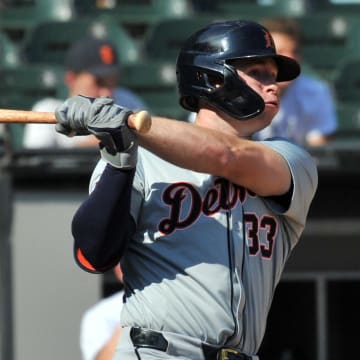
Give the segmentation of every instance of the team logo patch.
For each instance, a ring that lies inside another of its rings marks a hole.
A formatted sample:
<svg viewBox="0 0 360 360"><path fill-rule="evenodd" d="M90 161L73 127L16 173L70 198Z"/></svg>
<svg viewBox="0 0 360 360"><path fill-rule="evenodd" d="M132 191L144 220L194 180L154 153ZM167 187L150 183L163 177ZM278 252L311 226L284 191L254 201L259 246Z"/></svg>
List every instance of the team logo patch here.
<svg viewBox="0 0 360 360"><path fill-rule="evenodd" d="M271 48L269 47L273 48L275 47L274 44L273 40L270 34L270 33L265 31L264 37L266 42L266 48Z"/></svg>
<svg viewBox="0 0 360 360"><path fill-rule="evenodd" d="M113 64L115 60L115 54L112 47L108 45L102 45L100 49L100 57L101 59L104 64Z"/></svg>

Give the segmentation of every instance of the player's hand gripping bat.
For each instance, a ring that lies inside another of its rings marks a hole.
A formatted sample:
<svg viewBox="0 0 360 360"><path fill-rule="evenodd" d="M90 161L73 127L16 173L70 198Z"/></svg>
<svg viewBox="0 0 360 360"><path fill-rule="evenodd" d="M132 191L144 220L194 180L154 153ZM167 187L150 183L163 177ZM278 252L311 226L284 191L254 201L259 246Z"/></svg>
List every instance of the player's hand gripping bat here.
<svg viewBox="0 0 360 360"><path fill-rule="evenodd" d="M54 112L43 112L24 110L0 109L0 123L33 123L56 124L57 122ZM142 111L130 115L127 121L130 128L135 130L140 133L145 133L149 131L151 126L151 118L150 114L146 111Z"/></svg>

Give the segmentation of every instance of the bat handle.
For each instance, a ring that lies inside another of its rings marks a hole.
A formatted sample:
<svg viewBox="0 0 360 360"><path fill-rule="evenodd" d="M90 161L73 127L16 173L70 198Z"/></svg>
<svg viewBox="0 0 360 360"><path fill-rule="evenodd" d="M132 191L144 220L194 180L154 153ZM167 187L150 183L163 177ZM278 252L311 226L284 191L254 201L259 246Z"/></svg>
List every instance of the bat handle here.
<svg viewBox="0 0 360 360"><path fill-rule="evenodd" d="M131 114L128 119L128 123L129 127L135 130L140 133L146 133L150 130L152 122L151 116L148 112L143 110L137 113Z"/></svg>
<svg viewBox="0 0 360 360"><path fill-rule="evenodd" d="M22 110L0 109L0 123L41 123L56 124L57 121L53 112L40 112L36 111ZM129 127L135 130L140 133L145 133L149 131L151 127L152 120L150 114L144 110L137 113L131 114L128 118L128 123Z"/></svg>

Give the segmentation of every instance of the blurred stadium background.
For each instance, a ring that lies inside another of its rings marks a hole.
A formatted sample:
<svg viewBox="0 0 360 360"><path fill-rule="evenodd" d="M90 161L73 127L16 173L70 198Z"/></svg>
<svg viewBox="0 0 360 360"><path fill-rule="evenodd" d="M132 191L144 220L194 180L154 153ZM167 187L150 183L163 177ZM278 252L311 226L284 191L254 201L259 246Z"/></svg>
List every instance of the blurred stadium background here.
<svg viewBox="0 0 360 360"><path fill-rule="evenodd" d="M110 38L116 43L122 64L121 82L141 95L155 113L185 120L188 114L178 106L176 93L175 60L178 49L189 34L211 21L239 18L256 20L271 15L280 14L296 17L306 32L303 47L304 61L331 85L337 104L339 127L338 136L326 146L310 150L317 159L319 168L319 189L309 215L309 224L297 249L290 260L275 296L261 353L261 360L336 360L357 357L356 342L359 336L360 262L358 258L360 227L360 172L359 168L360 140L360 1L322 0L114 0L1 0L0 5L0 108L30 109L33 103L46 96L64 97L63 70L63 57L71 41L88 34ZM0 307L0 359L12 360L80 359L79 342L79 322L83 311L100 298L116 290L115 280L110 273L100 276L86 274L76 267L72 259L70 224L73 213L86 194L89 175L98 158L97 151L83 150L25 151L22 147L23 125L11 125L2 128L0 167L0 274L1 278Z"/></svg>

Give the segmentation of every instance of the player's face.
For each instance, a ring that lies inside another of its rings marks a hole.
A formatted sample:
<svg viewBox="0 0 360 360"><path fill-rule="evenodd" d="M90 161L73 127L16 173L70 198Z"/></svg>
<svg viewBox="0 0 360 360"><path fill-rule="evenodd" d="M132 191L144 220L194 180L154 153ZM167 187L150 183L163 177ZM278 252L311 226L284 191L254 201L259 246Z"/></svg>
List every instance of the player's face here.
<svg viewBox="0 0 360 360"><path fill-rule="evenodd" d="M78 74L72 73L68 74L67 79L67 84L69 88L70 96L79 94L84 95L90 97L97 97L106 96L111 97L114 91L117 81L116 77L112 76L102 77L96 77L90 73L87 72L77 73Z"/></svg>
<svg viewBox="0 0 360 360"><path fill-rule="evenodd" d="M246 83L250 87L262 97L265 103L264 115L271 118L276 115L279 108L278 88L278 84L276 80L278 72L277 66L274 60L270 58L257 61L251 60L243 62L239 62L236 67L239 75Z"/></svg>
<svg viewBox="0 0 360 360"><path fill-rule="evenodd" d="M241 136L247 137L269 125L279 109L279 105L277 77L278 71L277 66L274 60L270 58L252 59L231 61L231 65L237 70L238 75L246 84L260 95L263 99L265 104L265 108L263 112L257 116L248 120L239 121L230 116L225 113L221 113L221 117L226 122L217 122L218 118L211 118L208 114L204 117L197 117L196 122L200 122L204 125L205 120L207 122L206 126L216 126L217 129L224 130L219 126L223 126L228 129L228 124ZM199 107L211 108L210 103L205 103ZM214 114L220 111L214 107ZM221 87L221 84L217 84L216 87Z"/></svg>

